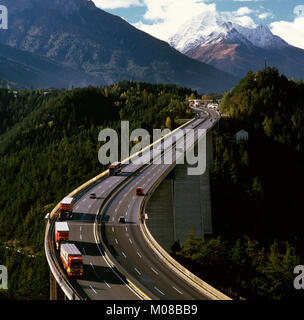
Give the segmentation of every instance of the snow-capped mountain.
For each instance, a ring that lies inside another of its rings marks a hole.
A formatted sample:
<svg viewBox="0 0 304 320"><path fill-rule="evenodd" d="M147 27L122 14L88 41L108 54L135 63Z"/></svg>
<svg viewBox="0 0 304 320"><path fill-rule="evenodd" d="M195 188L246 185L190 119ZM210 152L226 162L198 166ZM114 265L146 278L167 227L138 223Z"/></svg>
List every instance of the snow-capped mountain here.
<svg viewBox="0 0 304 320"><path fill-rule="evenodd" d="M234 28L248 40L254 45L261 48L281 48L289 46L289 44L279 37L273 34L269 28L267 26L263 25L259 25L255 28L247 28L236 24L232 24L233 29Z"/></svg>
<svg viewBox="0 0 304 320"><path fill-rule="evenodd" d="M29 86L33 84L37 87L53 87L56 82L56 71L58 75L57 85L63 87L112 84L121 80L127 80L157 83L171 83L195 89L201 92L223 92L232 88L237 82L238 78L204 63L191 59L174 49L166 43L136 28L120 17L111 14L96 7L93 1L83 0L2 0L1 3L7 7L9 14L9 29L0 31L0 61L0 78L16 83ZM31 53L23 56L22 52Z"/></svg>
<svg viewBox="0 0 304 320"><path fill-rule="evenodd" d="M168 39L169 44L183 53L186 53L196 47L210 45L226 40L234 42L239 42L249 46L253 45L260 48L271 48L275 47L277 48L289 46L286 42L279 37L273 34L267 26L259 25L255 28L248 28L229 21L225 21L219 17L208 17L199 15L190 21L185 23L176 34Z"/></svg>
<svg viewBox="0 0 304 320"><path fill-rule="evenodd" d="M176 34L168 39L168 43L175 48L190 57L209 64L237 76L243 76L250 70L255 71L264 67L266 62L268 66L274 66L278 68L280 72L285 74L286 76L304 79L304 50L292 46L278 36L274 35L267 26L261 25L249 28L229 21L225 21L222 17L211 15L198 15L193 19L185 23Z"/></svg>

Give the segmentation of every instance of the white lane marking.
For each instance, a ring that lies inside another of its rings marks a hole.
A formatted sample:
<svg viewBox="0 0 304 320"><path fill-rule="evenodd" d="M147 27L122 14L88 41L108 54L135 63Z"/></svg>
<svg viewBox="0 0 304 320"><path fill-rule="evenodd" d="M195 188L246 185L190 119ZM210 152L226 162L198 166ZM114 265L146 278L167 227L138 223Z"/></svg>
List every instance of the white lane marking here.
<svg viewBox="0 0 304 320"><path fill-rule="evenodd" d="M115 241L117 245L118 243L118 241L115 237Z"/></svg>
<svg viewBox="0 0 304 320"><path fill-rule="evenodd" d="M173 289L177 291L178 293L182 295L183 293L177 289L177 288L173 286Z"/></svg>
<svg viewBox="0 0 304 320"><path fill-rule="evenodd" d="M83 199L82 202L86 202L87 199Z"/></svg>
<svg viewBox="0 0 304 320"><path fill-rule="evenodd" d="M104 282L107 286L108 288L112 288L111 287L104 279Z"/></svg>
<svg viewBox="0 0 304 320"><path fill-rule="evenodd" d="M118 209L117 207L115 210L116 214L118 210Z"/></svg>
<svg viewBox="0 0 304 320"><path fill-rule="evenodd" d="M136 268L134 268L135 271L140 275L141 275L140 271Z"/></svg>
<svg viewBox="0 0 304 320"><path fill-rule="evenodd" d="M140 300L143 300L143 298L133 289L126 283L123 279L113 268L105 257L103 252L100 247L98 243L98 239L96 234L96 230L97 229L93 228L93 235L94 233L95 242L97 245L98 250L106 263L111 270L123 284L127 286ZM98 216L96 214L95 220L95 224L96 224Z"/></svg>
<svg viewBox="0 0 304 320"><path fill-rule="evenodd" d="M123 251L122 254L126 260L127 256L126 255Z"/></svg>
<svg viewBox="0 0 304 320"><path fill-rule="evenodd" d="M126 232L129 230L127 229L129 228L125 227Z"/></svg>
<svg viewBox="0 0 304 320"><path fill-rule="evenodd" d="M149 268L157 275L159 274L153 267Z"/></svg>
<svg viewBox="0 0 304 320"><path fill-rule="evenodd" d="M82 226L80 226L80 240L82 240Z"/></svg>
<svg viewBox="0 0 304 320"><path fill-rule="evenodd" d="M141 259L142 257L142 256L138 251L137 254Z"/></svg>
<svg viewBox="0 0 304 320"><path fill-rule="evenodd" d="M162 291L155 286L154 289L160 293L160 294L165 295Z"/></svg>
<svg viewBox="0 0 304 320"><path fill-rule="evenodd" d="M74 209L78 210L79 209L79 205Z"/></svg>
<svg viewBox="0 0 304 320"><path fill-rule="evenodd" d="M91 285L90 286L90 287L95 294L97 294L97 293Z"/></svg>
<svg viewBox="0 0 304 320"><path fill-rule="evenodd" d="M92 206L92 204L91 204L88 206L89 210Z"/></svg>
<svg viewBox="0 0 304 320"><path fill-rule="evenodd" d="M129 237L129 241L132 245L134 243L132 241Z"/></svg>

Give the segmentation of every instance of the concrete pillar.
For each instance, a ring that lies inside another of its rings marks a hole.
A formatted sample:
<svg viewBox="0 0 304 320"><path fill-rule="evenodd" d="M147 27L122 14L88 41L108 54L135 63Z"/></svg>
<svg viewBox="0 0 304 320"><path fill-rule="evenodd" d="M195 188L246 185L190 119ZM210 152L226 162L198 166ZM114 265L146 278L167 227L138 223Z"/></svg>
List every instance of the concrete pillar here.
<svg viewBox="0 0 304 320"><path fill-rule="evenodd" d="M148 215L148 220L146 220L147 225L153 236L164 249L169 252L171 247L174 242L174 227L173 204L173 180L170 178L166 178L156 190L150 199L146 207L146 212Z"/></svg>
<svg viewBox="0 0 304 320"><path fill-rule="evenodd" d="M60 287L57 283L55 278L52 273L51 271L50 273L50 300L66 300L67 298L66 296Z"/></svg>
<svg viewBox="0 0 304 320"><path fill-rule="evenodd" d="M161 183L150 199L146 208L149 218L147 225L150 231L154 237L165 250L169 253L174 241L179 240L181 244L186 240L189 233L194 229L195 235L205 238L205 236L211 235L213 231L212 222L211 191L210 193L210 170L213 165L213 150L212 131L207 134L207 141L206 170L204 174L200 176L189 176L187 173L187 165L177 165L172 174Z"/></svg>
<svg viewBox="0 0 304 320"><path fill-rule="evenodd" d="M51 271L50 273L50 300L57 300L57 283Z"/></svg>

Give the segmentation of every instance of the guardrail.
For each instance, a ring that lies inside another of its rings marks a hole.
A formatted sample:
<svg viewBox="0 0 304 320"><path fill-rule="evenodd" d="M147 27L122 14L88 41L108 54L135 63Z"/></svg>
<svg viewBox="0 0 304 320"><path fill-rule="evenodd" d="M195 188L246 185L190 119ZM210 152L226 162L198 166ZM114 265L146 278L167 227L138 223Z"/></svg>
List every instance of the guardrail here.
<svg viewBox="0 0 304 320"><path fill-rule="evenodd" d="M46 257L52 273L54 276L57 282L69 300L80 299L84 299L72 286L62 271L58 263L50 253L52 249L49 241L52 241L52 234L56 215L59 209L60 203L58 203L52 211L49 216L46 228L45 237L45 249ZM192 281L197 285L201 286L204 292L208 291L210 295L224 300L231 299L224 295L204 282L182 266L160 247L147 228L145 223L140 226L145 237L153 250L157 249L158 255L171 264L171 268L182 275L188 277L188 281ZM79 195L90 187L109 174L108 169L100 174L86 182L77 188L68 195L70 197L74 197ZM165 138L193 122L196 119L192 119L176 129L153 143L147 147L122 161L122 164L126 163L131 160L131 159L148 150L154 145L165 139ZM151 299L141 291L134 283L135 281L126 277L129 286L135 290L140 297L147 300ZM101 245L103 242L99 237L97 228L98 224L96 222L98 216L107 202L106 198L105 200L96 217L94 230L95 234L95 238ZM117 185L110 193L107 197L109 200L116 191L120 188L129 180L130 176ZM106 261L114 271L115 267L109 254L105 254L105 256ZM162 181L163 177L162 175L157 181L157 186ZM136 172L142 169L145 166L141 166ZM106 248L103 247L104 253L106 253ZM146 203L144 200L142 204Z"/></svg>
<svg viewBox="0 0 304 320"><path fill-rule="evenodd" d="M140 229L149 245L156 254L175 272L185 279L186 281L209 297L214 300L232 300L231 298L225 295L221 292L208 284L185 268L181 265L164 250L157 242L151 234L148 229L145 223L140 224ZM151 187L148 192L148 196L145 196L143 201L141 203L138 213L139 220L144 214L144 210L146 202L150 199L152 193L175 166L173 163L159 178ZM95 227L95 231L96 237L101 245L107 257L114 267L115 263L113 261L117 262L115 258L111 254L107 247L99 236L96 223ZM125 179L121 184L114 189L105 202L103 208L107 206L107 205L112 199L114 195L113 194L119 191L126 183ZM141 294L144 293L138 288L139 284L135 285L134 282L138 283L139 282L132 277L128 277L130 278L126 278L127 282L132 286ZM116 262L116 267L122 274L126 275L127 273L123 267ZM147 295L143 295L145 299L150 299ZM103 210L102 208L100 212Z"/></svg>
<svg viewBox="0 0 304 320"><path fill-rule="evenodd" d="M221 292L202 280L184 267L179 263L169 254L161 247L152 235L147 227L145 220L140 226L141 230L147 242L151 248L161 259L165 261L170 268L175 272L180 275L189 283L212 298L216 300L232 300L231 298ZM160 184L165 178L172 170L175 166L175 164L168 168L150 188L142 201L138 212L138 216L141 217L145 215L145 208L146 204L149 200L154 192Z"/></svg>
<svg viewBox="0 0 304 320"><path fill-rule="evenodd" d="M97 222L98 218L116 193L125 186L128 181L133 177L130 176L124 180L117 185L115 187L111 192L104 200L103 204L98 213L96 217L94 231L95 241L99 244L103 251L106 260L108 264L112 269L116 268L119 272L119 273L123 274L126 279L126 281L131 288L135 290L140 297L145 300L151 300L151 298L140 289L141 285L136 279L131 276L126 276L127 274L126 270L118 263L112 263L117 262L116 258L111 254L104 242L100 236L101 232L98 232L98 224ZM196 119L192 119L183 125L161 138L150 145L141 151L130 157L131 158L150 149L153 145L158 143L174 133L179 130L188 125ZM145 165L138 168L134 173L135 174L148 165ZM151 292L150 295L154 295ZM116 273L120 278L120 276Z"/></svg>
<svg viewBox="0 0 304 320"><path fill-rule="evenodd" d="M53 229L53 226L55 222L56 215L58 211L60 206L60 201L54 208L49 215L46 227L44 243L44 247L46 256L50 269L56 280L56 281L70 301L75 299L79 300L84 298L77 293L75 289L71 285L55 258L51 254L53 249L49 241L51 241ZM109 170L106 170L83 184L68 194L68 197L74 197L80 194L103 178L109 175ZM167 136L172 134L178 130L188 125L196 119L190 119L189 121L178 128L171 132L167 135L159 139L152 144L140 151L132 155L126 159L122 161L122 165L123 164L129 161L134 157L135 157L151 148L153 145L158 143L166 138ZM131 286L137 288L131 281L130 284ZM112 189L111 195L114 191ZM138 292L142 295L141 291Z"/></svg>

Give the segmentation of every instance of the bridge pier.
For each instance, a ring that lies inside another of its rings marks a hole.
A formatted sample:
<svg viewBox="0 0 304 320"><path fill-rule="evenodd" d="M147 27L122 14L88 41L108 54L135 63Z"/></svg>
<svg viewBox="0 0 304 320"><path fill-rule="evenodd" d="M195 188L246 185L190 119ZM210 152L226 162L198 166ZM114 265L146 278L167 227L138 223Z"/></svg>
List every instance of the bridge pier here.
<svg viewBox="0 0 304 320"><path fill-rule="evenodd" d="M50 300L65 300L67 299L64 293L61 289L59 285L57 283L55 278L52 273L51 271L50 274Z"/></svg>
<svg viewBox="0 0 304 320"><path fill-rule="evenodd" d="M169 253L175 240L184 243L189 233L193 230L195 235L204 239L213 234L210 182L210 171L213 165L213 149L212 130L207 133L206 148L206 172L200 176L189 176L187 173L187 165L177 165L174 169L155 191L145 208L149 218L146 222L151 233L160 245Z"/></svg>

